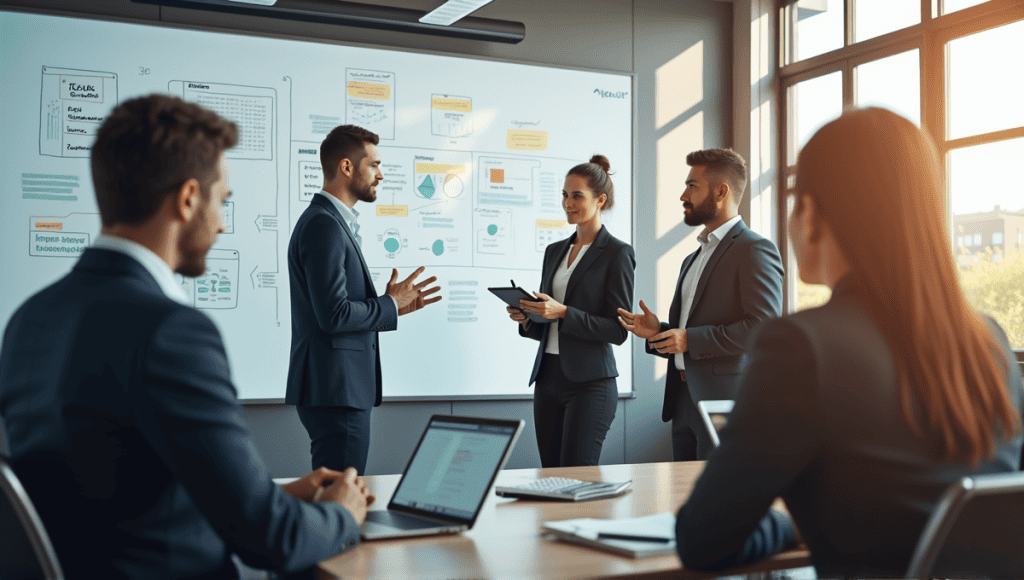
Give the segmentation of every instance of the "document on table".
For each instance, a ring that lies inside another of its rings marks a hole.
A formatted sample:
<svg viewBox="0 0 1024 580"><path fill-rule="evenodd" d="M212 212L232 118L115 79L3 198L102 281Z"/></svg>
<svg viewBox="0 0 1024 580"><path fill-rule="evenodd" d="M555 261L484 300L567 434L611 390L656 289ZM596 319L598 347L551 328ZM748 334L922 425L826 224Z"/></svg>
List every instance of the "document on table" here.
<svg viewBox="0 0 1024 580"><path fill-rule="evenodd" d="M563 540L590 546L633 558L671 554L676 551L675 532L675 517L670 511L654 515L632 518L604 519L584 518L546 522L543 526L544 530Z"/></svg>

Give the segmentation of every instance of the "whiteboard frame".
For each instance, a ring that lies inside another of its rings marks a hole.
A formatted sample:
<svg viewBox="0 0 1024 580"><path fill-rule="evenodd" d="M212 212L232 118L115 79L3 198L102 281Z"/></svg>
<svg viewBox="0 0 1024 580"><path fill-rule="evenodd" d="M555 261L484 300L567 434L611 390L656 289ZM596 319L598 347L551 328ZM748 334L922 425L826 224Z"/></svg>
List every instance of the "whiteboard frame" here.
<svg viewBox="0 0 1024 580"><path fill-rule="evenodd" d="M631 213L629 243L635 248L635 237L637 230L637 193L639 182L637 169L639 130L637 123L639 108L637 96L638 82L636 73L584 67L578 67L525 60L519 60L426 49L402 47L393 45L353 42L256 30L250 30L136 18L109 14L95 14L39 7L11 6L0 6L0 12L31 14L147 26L172 29L284 40L437 56L538 67L542 68L588 72L628 77L632 91L630 128L631 176ZM382 396L382 403L395 402L416 402L533 400L534 394L515 394L493 395L474 395ZM637 399L635 363L637 347L634 343L630 357L630 392L618 392L618 399ZM285 398L243 398L239 395L238 402L247 405L285 405ZM634 337L630 334L626 339L632 342Z"/></svg>

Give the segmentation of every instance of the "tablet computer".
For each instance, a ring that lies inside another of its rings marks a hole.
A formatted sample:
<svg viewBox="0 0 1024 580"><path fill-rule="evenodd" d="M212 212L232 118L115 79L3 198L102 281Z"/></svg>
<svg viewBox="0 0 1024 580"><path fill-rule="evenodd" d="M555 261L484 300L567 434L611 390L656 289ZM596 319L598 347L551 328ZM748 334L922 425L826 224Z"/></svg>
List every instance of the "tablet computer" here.
<svg viewBox="0 0 1024 580"><path fill-rule="evenodd" d="M492 287L487 289L510 306L517 309L521 310L519 302L521 299L536 302L543 301L535 297L520 287L512 286L514 287ZM529 320L541 323L549 323L553 321L534 313L526 313Z"/></svg>

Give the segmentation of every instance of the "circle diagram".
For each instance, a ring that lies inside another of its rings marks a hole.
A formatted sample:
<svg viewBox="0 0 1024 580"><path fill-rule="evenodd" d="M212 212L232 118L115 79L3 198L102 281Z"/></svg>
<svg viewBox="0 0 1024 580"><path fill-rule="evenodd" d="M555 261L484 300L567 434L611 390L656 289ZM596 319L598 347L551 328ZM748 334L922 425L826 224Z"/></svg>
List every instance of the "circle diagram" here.
<svg viewBox="0 0 1024 580"><path fill-rule="evenodd" d="M498 226L494 224L490 224L489 226L488 224L487 230L488 234L492 236L496 234L498 230Z"/></svg>
<svg viewBox="0 0 1024 580"><path fill-rule="evenodd" d="M385 251L393 257L395 254L399 253L402 247L401 236L398 230L393 228L388 228L378 240L382 240Z"/></svg>
<svg viewBox="0 0 1024 580"><path fill-rule="evenodd" d="M445 177L442 185L442 189L446 196L450 198L455 198L461 195L464 190L464 183L457 175L449 173Z"/></svg>
<svg viewBox="0 0 1024 580"><path fill-rule="evenodd" d="M444 250L444 244L443 240L438 239L433 243L432 247L432 251L435 256L439 256L443 254Z"/></svg>

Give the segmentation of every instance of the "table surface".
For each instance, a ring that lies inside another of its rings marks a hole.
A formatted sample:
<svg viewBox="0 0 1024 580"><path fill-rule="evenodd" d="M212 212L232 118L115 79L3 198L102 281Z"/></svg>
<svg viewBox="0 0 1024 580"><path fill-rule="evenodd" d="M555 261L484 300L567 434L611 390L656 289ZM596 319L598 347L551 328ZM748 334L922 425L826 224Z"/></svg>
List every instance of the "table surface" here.
<svg viewBox="0 0 1024 580"><path fill-rule="evenodd" d="M552 579L633 576L642 577L704 578L708 575L680 570L680 561L676 555L634 559L579 545L552 539L541 532L543 522L584 517L605 518L625 518L677 511L689 495L704 466L704 462L678 462L561 468L503 470L496 479L499 484L523 483L542 477L566 477L584 480L624 481L633 479L634 489L619 497L577 503L526 500L500 497L490 493L473 528L461 534L389 540L365 541L354 550L320 562L316 570L317 578L383 578L394 579L525 578ZM742 571L749 572L810 566L809 553L803 549L786 552ZM384 509L399 481L399 474L366 477L370 492L377 496L376 509Z"/></svg>

